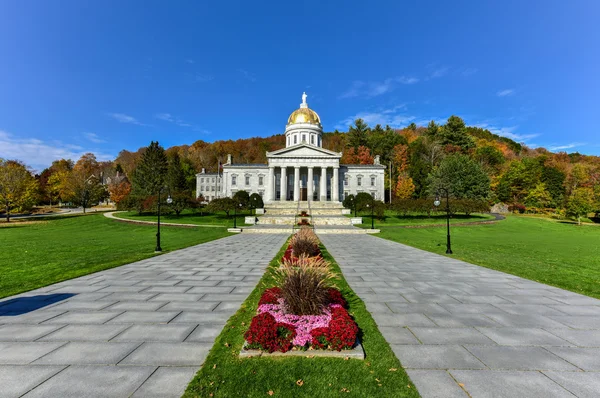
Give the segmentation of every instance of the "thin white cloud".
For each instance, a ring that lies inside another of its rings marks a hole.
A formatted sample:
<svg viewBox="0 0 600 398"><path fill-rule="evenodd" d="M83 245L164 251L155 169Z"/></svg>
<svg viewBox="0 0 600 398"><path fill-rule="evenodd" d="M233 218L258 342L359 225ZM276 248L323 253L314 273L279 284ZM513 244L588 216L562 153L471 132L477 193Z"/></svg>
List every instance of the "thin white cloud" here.
<svg viewBox="0 0 600 398"><path fill-rule="evenodd" d="M586 143L576 142L572 142L572 143L561 145L554 145L547 148L551 151L560 151L574 148L584 146L586 145Z"/></svg>
<svg viewBox="0 0 600 398"><path fill-rule="evenodd" d="M145 124L140 122L135 118L129 115L121 113L109 113L109 116L115 120L121 123L131 124L135 125L144 126L149 126Z"/></svg>
<svg viewBox="0 0 600 398"><path fill-rule="evenodd" d="M471 76L472 75L478 72L478 69L476 68L471 68L467 67L460 70L460 74L465 77Z"/></svg>
<svg viewBox="0 0 600 398"><path fill-rule="evenodd" d="M524 134L516 133L517 126L502 127L493 125L486 123L478 123L473 125L474 126L489 130L491 133L508 138L520 143L526 143L533 138L541 136L536 133Z"/></svg>
<svg viewBox="0 0 600 398"><path fill-rule="evenodd" d="M515 89L503 89L505 90L501 90L496 93L497 96L500 97L510 96L514 94L515 93Z"/></svg>
<svg viewBox="0 0 600 398"><path fill-rule="evenodd" d="M63 144L57 141L50 143L34 138L18 138L7 132L0 130L0 158L9 159L16 159L22 161L36 171L39 172L51 165L52 161L62 159L71 159L75 161L79 159L84 153L91 152L95 154L98 160L105 161L114 159L113 155L108 154L92 149L69 144Z"/></svg>
<svg viewBox="0 0 600 398"><path fill-rule="evenodd" d="M199 83L201 83L208 82L213 80L213 76L209 75L203 74L200 74L198 73L194 75L194 80Z"/></svg>
<svg viewBox="0 0 600 398"><path fill-rule="evenodd" d="M176 117L175 117L169 113L159 113L155 115L157 119L168 122L173 123L181 127L192 127L192 125L188 123L187 123L180 119Z"/></svg>
<svg viewBox="0 0 600 398"><path fill-rule="evenodd" d="M339 96L340 99L362 96L371 97L375 97L395 90L401 85L409 85L418 83L419 79L409 76L398 76L379 81L366 82L358 80L352 82L351 87Z"/></svg>
<svg viewBox="0 0 600 398"><path fill-rule="evenodd" d="M449 69L448 67L441 67L433 70L430 76L431 79L439 78L444 76L448 73Z"/></svg>
<svg viewBox="0 0 600 398"><path fill-rule="evenodd" d="M106 143L107 141L103 139L100 138L97 134L89 132L87 132L83 135L90 141L97 144L102 143Z"/></svg>
<svg viewBox="0 0 600 398"><path fill-rule="evenodd" d="M399 113L400 110L405 110L404 104L396 107L377 111L364 111L348 117L336 124L335 128L339 130L346 131L350 125L352 125L356 119L363 119L369 126L373 127L378 124L384 126L388 125L392 127L403 127L413 122L416 118L413 116Z"/></svg>
<svg viewBox="0 0 600 398"><path fill-rule="evenodd" d="M238 69L238 72L241 73L244 78L252 82L256 82L257 80L256 75L246 70L242 69Z"/></svg>

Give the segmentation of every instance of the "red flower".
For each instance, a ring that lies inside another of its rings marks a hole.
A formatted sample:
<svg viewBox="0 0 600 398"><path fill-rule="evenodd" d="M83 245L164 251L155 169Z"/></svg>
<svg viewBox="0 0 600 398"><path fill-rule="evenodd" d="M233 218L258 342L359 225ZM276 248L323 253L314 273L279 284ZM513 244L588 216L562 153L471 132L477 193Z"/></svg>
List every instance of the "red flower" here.
<svg viewBox="0 0 600 398"><path fill-rule="evenodd" d="M260 299L258 304L259 306L265 304L276 304L279 302L277 301L281 296L281 289L278 287L272 287L274 288L269 288L264 291Z"/></svg>
<svg viewBox="0 0 600 398"><path fill-rule="evenodd" d="M245 338L248 343L249 348L261 349L271 353L275 351L285 352L290 350L293 346L292 342L296 335L296 332L293 326L285 323L277 323L272 315L268 313L263 313L254 317L249 328L244 335Z"/></svg>
<svg viewBox="0 0 600 398"><path fill-rule="evenodd" d="M330 288L328 291L329 299L329 303L332 304L338 304L345 308L347 308L347 303L343 297L340 291L334 288Z"/></svg>
<svg viewBox="0 0 600 398"><path fill-rule="evenodd" d="M317 328L311 330L312 341L312 345L319 348L324 349L328 347L329 343L328 336L330 332L328 327L323 327Z"/></svg>
<svg viewBox="0 0 600 398"><path fill-rule="evenodd" d="M329 340L331 348L340 351L343 349L349 349L353 347L356 341L358 332L358 327L352 318L351 318L346 309L337 307L331 310L332 317L329 326L328 340Z"/></svg>

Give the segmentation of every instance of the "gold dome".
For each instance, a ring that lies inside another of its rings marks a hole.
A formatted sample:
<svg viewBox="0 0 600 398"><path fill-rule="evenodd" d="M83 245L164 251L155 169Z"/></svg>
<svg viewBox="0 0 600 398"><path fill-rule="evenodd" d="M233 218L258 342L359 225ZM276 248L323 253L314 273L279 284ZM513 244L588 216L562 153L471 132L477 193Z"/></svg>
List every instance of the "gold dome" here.
<svg viewBox="0 0 600 398"><path fill-rule="evenodd" d="M300 108L296 110L292 113L288 119L288 125L300 123L304 123L313 124L321 126L320 118L318 114L314 111L307 107L305 108Z"/></svg>

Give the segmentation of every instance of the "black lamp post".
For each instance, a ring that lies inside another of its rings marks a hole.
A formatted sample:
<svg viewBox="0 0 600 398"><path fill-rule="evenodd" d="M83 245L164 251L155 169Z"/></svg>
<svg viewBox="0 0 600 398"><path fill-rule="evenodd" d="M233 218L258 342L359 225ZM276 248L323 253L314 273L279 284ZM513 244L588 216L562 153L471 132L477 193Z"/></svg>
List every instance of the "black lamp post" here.
<svg viewBox="0 0 600 398"><path fill-rule="evenodd" d="M374 207L375 207L373 202L370 204L366 204L367 208L371 208L371 228L373 231L374 227Z"/></svg>
<svg viewBox="0 0 600 398"><path fill-rule="evenodd" d="M161 187L158 192L158 215L157 228L157 232L156 236L157 240L156 245L155 252L161 252L162 250L160 242L160 217L161 203L160 196L163 189ZM167 200L166 200L168 204L171 204L173 201L169 193Z"/></svg>
<svg viewBox="0 0 600 398"><path fill-rule="evenodd" d="M234 209L234 223L233 227L234 229L237 228L236 222L237 220L237 208L238 206L235 206ZM239 203L239 207L241 208L244 205L241 203Z"/></svg>
<svg viewBox="0 0 600 398"><path fill-rule="evenodd" d="M439 197L439 191L441 191L445 193L446 199L446 205L447 227L447 247L446 254L453 254L451 247L450 227L449 224L450 216L449 197L449 193L448 189L441 187L436 194L436 198L435 199L434 204L437 208L441 203Z"/></svg>

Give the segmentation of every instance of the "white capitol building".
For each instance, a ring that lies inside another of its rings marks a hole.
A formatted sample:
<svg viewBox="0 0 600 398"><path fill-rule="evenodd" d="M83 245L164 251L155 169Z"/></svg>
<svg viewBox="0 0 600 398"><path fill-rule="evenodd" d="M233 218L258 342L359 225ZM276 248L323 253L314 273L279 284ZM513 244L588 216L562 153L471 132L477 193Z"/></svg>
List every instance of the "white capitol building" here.
<svg viewBox="0 0 600 398"><path fill-rule="evenodd" d="M220 197L230 197L242 189L250 194L257 193L261 195L265 205L288 201L301 202L328 202L339 203L347 195L362 192L370 193L376 200L384 200L384 174L385 166L380 165L378 155L372 165L339 164L343 153L328 150L322 147L322 125L319 115L307 106L306 95L303 93L301 107L290 114L285 130L286 148L266 153L268 164L234 164L230 155L223 167L222 175L215 173L198 173L196 194L210 200Z"/></svg>

